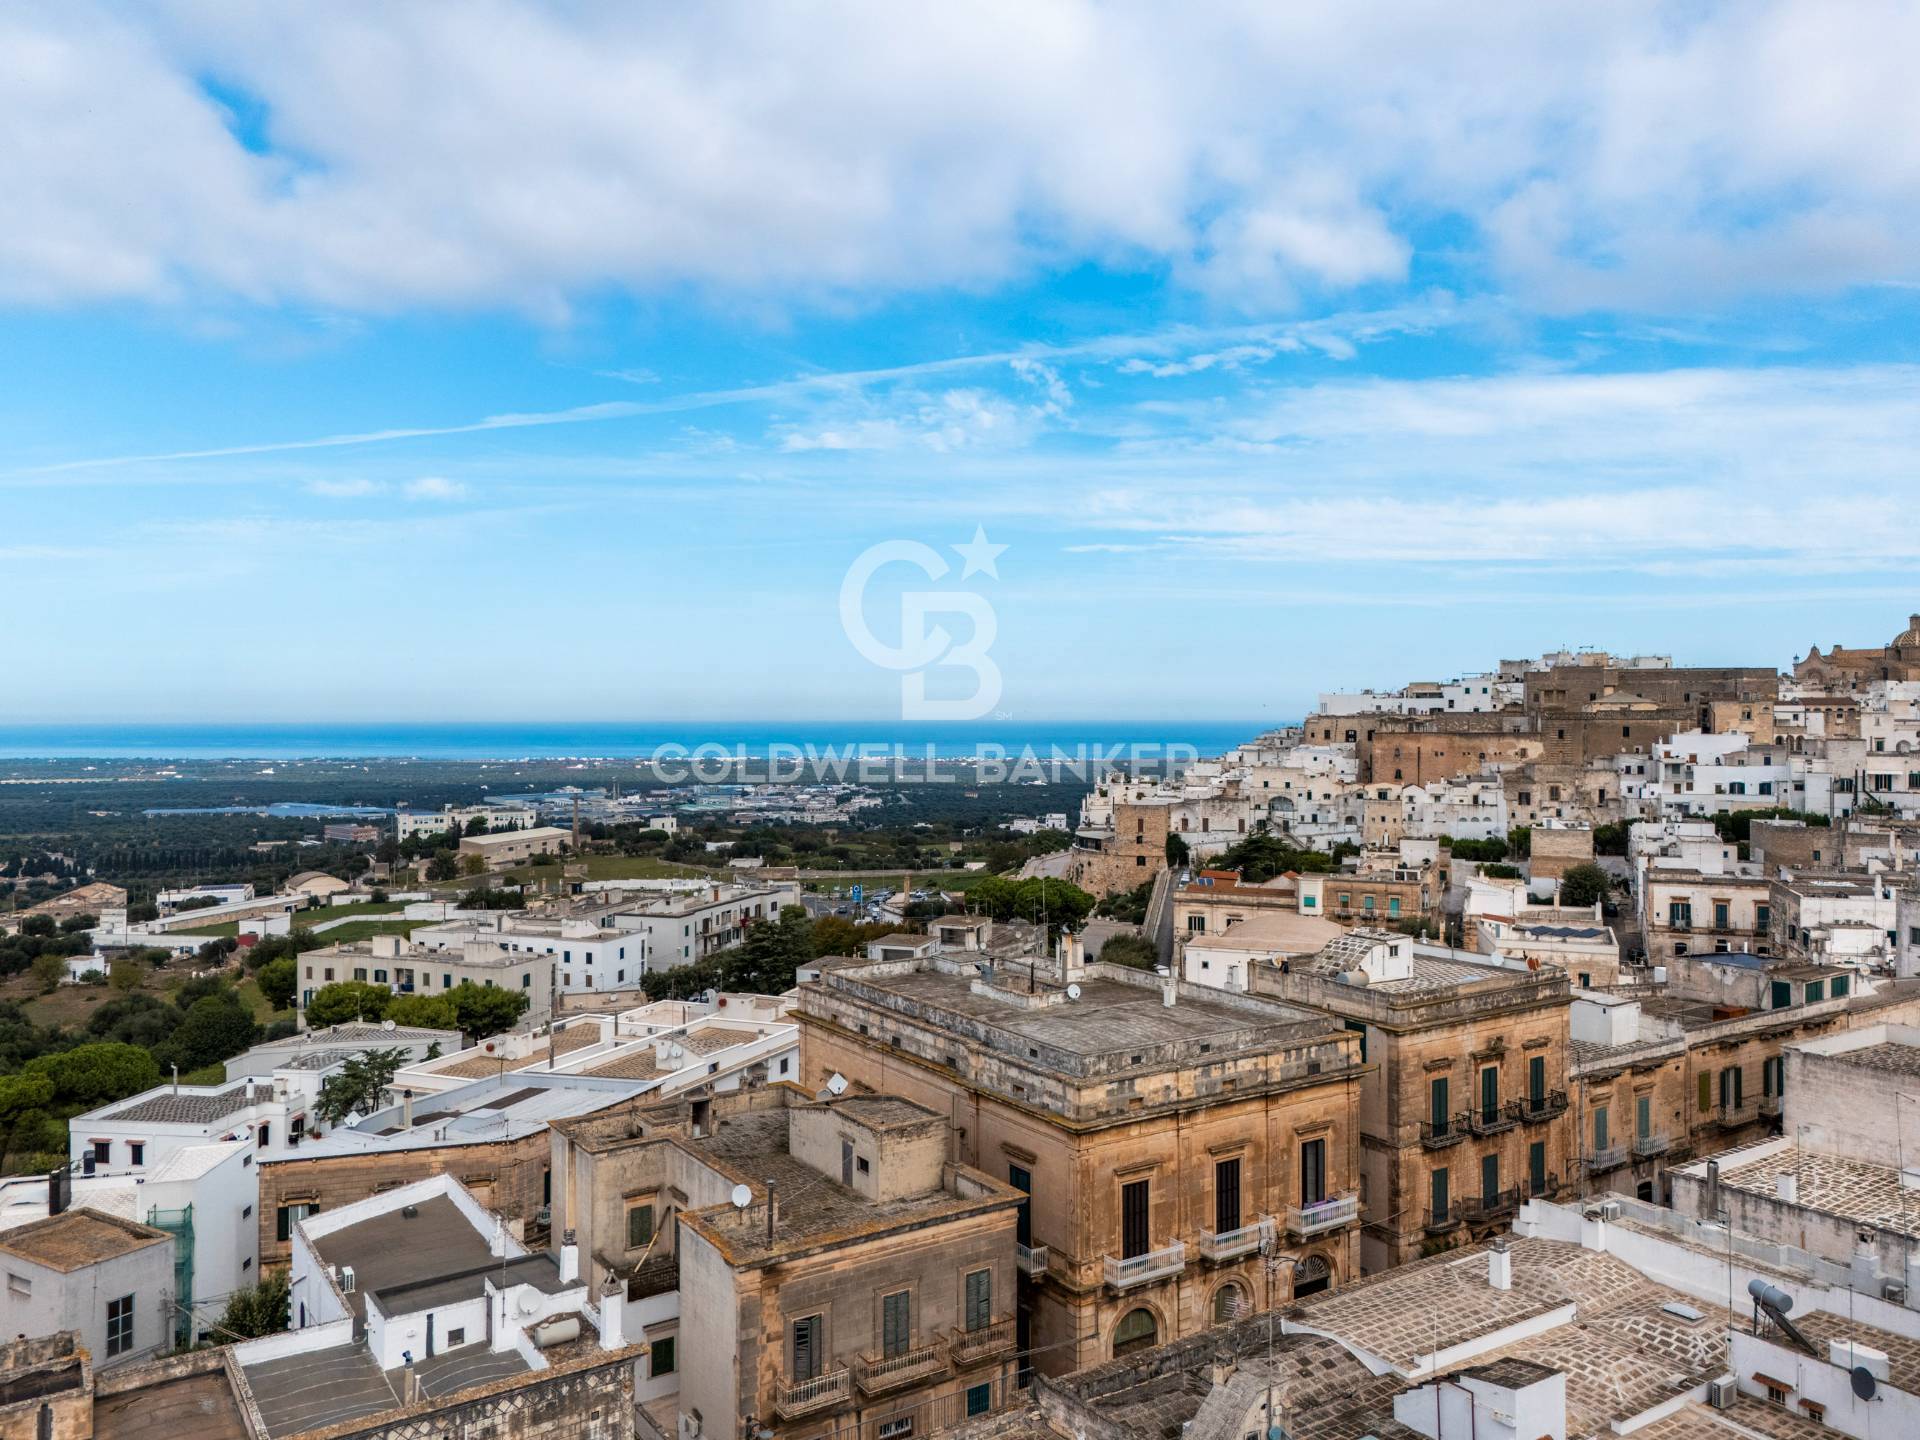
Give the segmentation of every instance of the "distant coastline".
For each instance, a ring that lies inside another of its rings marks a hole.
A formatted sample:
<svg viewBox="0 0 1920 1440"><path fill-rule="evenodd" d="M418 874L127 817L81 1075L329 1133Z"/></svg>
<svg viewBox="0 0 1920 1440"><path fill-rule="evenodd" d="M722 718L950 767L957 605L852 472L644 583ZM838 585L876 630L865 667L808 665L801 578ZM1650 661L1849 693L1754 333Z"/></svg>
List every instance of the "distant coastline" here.
<svg viewBox="0 0 1920 1440"><path fill-rule="evenodd" d="M0 758L16 760L344 760L357 759L475 761L625 759L651 756L663 747L718 745L759 759L777 745L847 752L858 746L896 747L910 758L961 758L992 746L1009 755L1029 749L1044 758L1056 749L1071 755L1093 747L1184 746L1203 757L1216 756L1285 720L1236 722L1064 721L1039 724L915 725L870 721L816 721L777 725L730 722L543 724L142 724L0 725Z"/></svg>

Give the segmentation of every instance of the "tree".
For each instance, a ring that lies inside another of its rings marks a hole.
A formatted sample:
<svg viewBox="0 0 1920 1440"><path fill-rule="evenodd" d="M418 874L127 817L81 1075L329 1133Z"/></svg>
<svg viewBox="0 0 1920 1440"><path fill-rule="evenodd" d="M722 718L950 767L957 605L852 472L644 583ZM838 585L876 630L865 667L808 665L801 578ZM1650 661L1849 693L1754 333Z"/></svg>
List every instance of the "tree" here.
<svg viewBox="0 0 1920 1440"><path fill-rule="evenodd" d="M273 1009L277 1011L289 1009L293 1004L298 985L298 964L292 957L282 957L268 963L257 972L256 979L261 992Z"/></svg>
<svg viewBox="0 0 1920 1440"><path fill-rule="evenodd" d="M451 1000L458 1027L472 1043L513 1027L528 1008L531 997L524 991L477 985L469 981L465 981L438 997Z"/></svg>
<svg viewBox="0 0 1920 1440"><path fill-rule="evenodd" d="M127 994L139 989L145 976L144 967L132 960L123 958L115 960L111 963L109 974L109 983L112 989L122 994Z"/></svg>
<svg viewBox="0 0 1920 1440"><path fill-rule="evenodd" d="M1596 865L1589 863L1572 865L1561 878L1559 904L1569 907L1587 907L1603 899L1610 890L1611 882L1606 872Z"/></svg>
<svg viewBox="0 0 1920 1440"><path fill-rule="evenodd" d="M230 987L224 993L204 995L188 1007L178 1027L155 1056L186 1071L199 1069L228 1059L254 1044L257 1028L250 1009Z"/></svg>
<svg viewBox="0 0 1920 1440"><path fill-rule="evenodd" d="M353 1021L378 1021L385 1018L393 997L392 992L385 986L359 981L342 981L320 987L313 996L307 1007L307 1020L310 1028L319 1029Z"/></svg>
<svg viewBox="0 0 1920 1440"><path fill-rule="evenodd" d="M1097 959L1101 963L1113 964L1151 970L1160 963L1157 948L1143 936L1122 934L1109 938L1100 949Z"/></svg>
<svg viewBox="0 0 1920 1440"><path fill-rule="evenodd" d="M19 1074L0 1077L0 1160L12 1152L16 1132L29 1116L35 1116L52 1102L55 1091L53 1081L45 1074L30 1070Z"/></svg>
<svg viewBox="0 0 1920 1440"><path fill-rule="evenodd" d="M26 1073L46 1076L52 1088L53 1105L84 1111L156 1087L162 1075L152 1053L138 1046L112 1042L95 1042L58 1054L40 1057L28 1063Z"/></svg>
<svg viewBox="0 0 1920 1440"><path fill-rule="evenodd" d="M812 920L801 906L786 906L777 920L753 925L742 945L729 952L723 971L723 988L749 993L779 994L793 987L797 968L815 959Z"/></svg>
<svg viewBox="0 0 1920 1440"><path fill-rule="evenodd" d="M481 875L486 872L487 866L483 857L477 854L467 854L460 860L460 874L471 877Z"/></svg>
<svg viewBox="0 0 1920 1440"><path fill-rule="evenodd" d="M48 953L40 955L33 960L31 967L32 973L41 993L50 994L58 987L67 974L65 958L57 954Z"/></svg>
<svg viewBox="0 0 1920 1440"><path fill-rule="evenodd" d="M458 874L458 869L452 852L442 851L436 853L427 866L426 877L429 881L442 882L455 879Z"/></svg>
<svg viewBox="0 0 1920 1440"><path fill-rule="evenodd" d="M253 1339L287 1330L290 1323L290 1269L280 1268L264 1274L257 1285L233 1292L218 1327L229 1338Z"/></svg>
<svg viewBox="0 0 1920 1440"><path fill-rule="evenodd" d="M1530 857L1531 837L1531 827L1521 826L1510 829L1507 838L1508 853L1511 857L1523 859Z"/></svg>
<svg viewBox="0 0 1920 1440"><path fill-rule="evenodd" d="M433 1029L456 1030L460 1028L457 1014L449 996L444 993L439 995L416 994L395 996L388 1008L386 1018L399 1025Z"/></svg>
<svg viewBox="0 0 1920 1440"><path fill-rule="evenodd" d="M182 1018L176 1007L150 994L135 992L99 1007L88 1021L87 1034L98 1039L114 1041L151 1049L163 1044Z"/></svg>
<svg viewBox="0 0 1920 1440"><path fill-rule="evenodd" d="M314 1106L315 1115L330 1126L338 1126L351 1114L369 1115L379 1108L381 1096L397 1071L408 1061L409 1053L403 1046L356 1054L346 1060L335 1073L324 1080Z"/></svg>
<svg viewBox="0 0 1920 1440"><path fill-rule="evenodd" d="M1170 867L1184 867L1190 863L1190 848L1179 834L1170 832L1166 837L1165 848L1166 863Z"/></svg>

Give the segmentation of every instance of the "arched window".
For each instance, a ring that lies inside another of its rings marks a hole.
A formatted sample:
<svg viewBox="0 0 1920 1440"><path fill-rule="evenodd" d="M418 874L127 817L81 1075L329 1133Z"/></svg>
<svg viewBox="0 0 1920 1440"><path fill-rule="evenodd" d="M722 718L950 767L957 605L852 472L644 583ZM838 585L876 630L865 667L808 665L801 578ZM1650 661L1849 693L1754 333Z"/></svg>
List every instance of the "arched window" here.
<svg viewBox="0 0 1920 1440"><path fill-rule="evenodd" d="M1142 1308L1131 1311L1121 1319L1114 1333L1113 1356L1118 1358L1128 1353L1153 1346L1157 1343L1157 1323L1151 1311Z"/></svg>
<svg viewBox="0 0 1920 1440"><path fill-rule="evenodd" d="M1304 1257L1295 1265L1293 1273L1293 1296L1298 1299L1327 1290L1331 1283L1331 1268L1324 1256L1316 1254Z"/></svg>
<svg viewBox="0 0 1920 1440"><path fill-rule="evenodd" d="M1214 1294L1212 1307L1214 1324L1224 1324L1248 1316L1252 1310L1245 1288L1234 1281L1223 1285Z"/></svg>

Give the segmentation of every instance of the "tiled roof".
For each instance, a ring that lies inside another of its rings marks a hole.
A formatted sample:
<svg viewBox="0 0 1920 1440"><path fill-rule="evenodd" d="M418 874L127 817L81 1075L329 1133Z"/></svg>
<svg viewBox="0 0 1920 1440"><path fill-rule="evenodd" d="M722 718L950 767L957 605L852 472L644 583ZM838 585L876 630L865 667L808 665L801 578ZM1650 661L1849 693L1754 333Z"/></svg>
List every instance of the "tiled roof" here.
<svg viewBox="0 0 1920 1440"><path fill-rule="evenodd" d="M114 1121L173 1124L214 1124L249 1107L249 1085L239 1084L214 1094L182 1092L176 1094L169 1088L157 1090L112 1113Z"/></svg>

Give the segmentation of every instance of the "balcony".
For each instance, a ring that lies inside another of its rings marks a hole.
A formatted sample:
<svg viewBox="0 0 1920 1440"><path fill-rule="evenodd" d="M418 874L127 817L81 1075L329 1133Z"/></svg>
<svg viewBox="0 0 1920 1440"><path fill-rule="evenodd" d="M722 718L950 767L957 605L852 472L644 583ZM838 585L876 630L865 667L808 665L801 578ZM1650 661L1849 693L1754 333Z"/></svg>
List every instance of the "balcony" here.
<svg viewBox="0 0 1920 1440"><path fill-rule="evenodd" d="M1031 1246L1016 1243L1016 1263L1021 1273L1033 1277L1040 1277L1046 1273L1049 1263L1049 1248L1043 1245Z"/></svg>
<svg viewBox="0 0 1920 1440"><path fill-rule="evenodd" d="M1457 1228L1463 1222L1459 1207L1451 1206L1436 1210L1428 1209L1425 1213L1424 1229L1431 1234L1437 1234Z"/></svg>
<svg viewBox="0 0 1920 1440"><path fill-rule="evenodd" d="M997 1355L1011 1348L1015 1341L1014 1320L1007 1318L973 1330L959 1329L952 1331L949 1341L949 1352L954 1363L961 1366L970 1365Z"/></svg>
<svg viewBox="0 0 1920 1440"><path fill-rule="evenodd" d="M1202 1258L1214 1262L1225 1262L1255 1252L1273 1232L1272 1222L1265 1216L1251 1223L1223 1232L1200 1232L1197 1248Z"/></svg>
<svg viewBox="0 0 1920 1440"><path fill-rule="evenodd" d="M1475 1135L1483 1136L1503 1132L1519 1124L1521 1117L1518 1102L1509 1102L1490 1109L1477 1107L1466 1112L1468 1127Z"/></svg>
<svg viewBox="0 0 1920 1440"><path fill-rule="evenodd" d="M845 1366L810 1379L795 1381L780 1380L776 1385L774 1407L782 1418L791 1419L825 1410L851 1400L851 1373Z"/></svg>
<svg viewBox="0 0 1920 1440"><path fill-rule="evenodd" d="M1290 1234L1303 1239L1343 1226L1357 1219L1359 1214L1358 1195L1347 1194L1325 1199L1312 1205L1290 1208L1287 1213L1287 1229Z"/></svg>
<svg viewBox="0 0 1920 1440"><path fill-rule="evenodd" d="M1461 1218L1471 1225L1491 1222L1512 1214L1518 1209L1523 1197L1518 1186L1495 1192L1493 1195L1461 1200L1457 1208Z"/></svg>
<svg viewBox="0 0 1920 1440"><path fill-rule="evenodd" d="M1671 1147L1672 1142L1669 1137L1659 1134L1637 1135L1632 1142L1632 1151L1635 1158L1649 1158L1665 1154Z"/></svg>
<svg viewBox="0 0 1920 1440"><path fill-rule="evenodd" d="M944 1375L948 1367L945 1346L936 1339L891 1356L864 1355L856 1357L852 1366L853 1381L864 1395L875 1396L913 1385L933 1377Z"/></svg>
<svg viewBox="0 0 1920 1440"><path fill-rule="evenodd" d="M1464 1122L1464 1116L1457 1116L1450 1119L1420 1122L1421 1142L1425 1148L1434 1149L1454 1145L1466 1138L1467 1132Z"/></svg>
<svg viewBox="0 0 1920 1440"><path fill-rule="evenodd" d="M1520 1102L1522 1123L1531 1124L1542 1123L1566 1112L1569 1103L1567 1093L1563 1090L1554 1090L1538 1098L1528 1097Z"/></svg>
<svg viewBox="0 0 1920 1440"><path fill-rule="evenodd" d="M1616 1169L1627 1163L1629 1156L1629 1148L1625 1143L1611 1145L1598 1150L1589 1155L1587 1159L1588 1174L1596 1174Z"/></svg>
<svg viewBox="0 0 1920 1440"><path fill-rule="evenodd" d="M1779 1117L1783 1112L1783 1097L1776 1095L1761 1097L1758 1102L1758 1113L1763 1116L1770 1117Z"/></svg>
<svg viewBox="0 0 1920 1440"><path fill-rule="evenodd" d="M1105 1283L1111 1288L1122 1291L1182 1273L1186 1263L1186 1247L1181 1241L1170 1246L1127 1258L1108 1256L1103 1258Z"/></svg>

